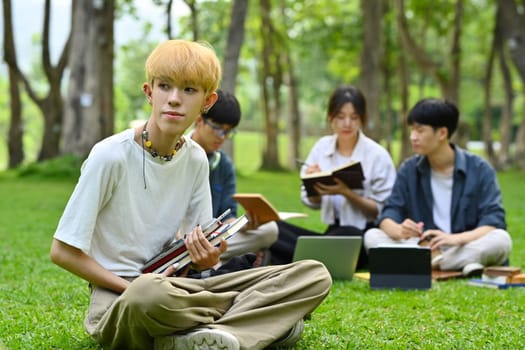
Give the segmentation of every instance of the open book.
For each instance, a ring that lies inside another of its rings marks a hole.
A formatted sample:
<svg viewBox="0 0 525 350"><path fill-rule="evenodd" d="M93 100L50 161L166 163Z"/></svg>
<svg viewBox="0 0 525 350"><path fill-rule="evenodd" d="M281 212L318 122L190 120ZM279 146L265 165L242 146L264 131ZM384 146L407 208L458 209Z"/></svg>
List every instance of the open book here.
<svg viewBox="0 0 525 350"><path fill-rule="evenodd" d="M321 183L327 185L335 185L334 177L342 180L349 188L356 189L363 189L363 184L364 176L361 164L360 162L351 162L329 171L324 171L302 175L301 178L302 182L309 197L318 195L318 194L314 187L314 183Z"/></svg>
<svg viewBox="0 0 525 350"><path fill-rule="evenodd" d="M237 193L232 196L238 203L242 205L246 212L256 217L258 224L263 224L270 221L285 220L292 218L307 217L308 214L296 212L282 212L277 210L262 194L256 193Z"/></svg>
<svg viewBox="0 0 525 350"><path fill-rule="evenodd" d="M178 239L171 244L157 256L146 262L142 270L143 273L161 273L171 265L178 264L176 268L176 273L191 263L191 259L184 243L184 239ZM215 219L210 223L204 226L203 232L212 245L217 246L219 245L222 239L228 239L241 229L248 221L247 216L243 215L234 221L229 223L223 223L219 220Z"/></svg>

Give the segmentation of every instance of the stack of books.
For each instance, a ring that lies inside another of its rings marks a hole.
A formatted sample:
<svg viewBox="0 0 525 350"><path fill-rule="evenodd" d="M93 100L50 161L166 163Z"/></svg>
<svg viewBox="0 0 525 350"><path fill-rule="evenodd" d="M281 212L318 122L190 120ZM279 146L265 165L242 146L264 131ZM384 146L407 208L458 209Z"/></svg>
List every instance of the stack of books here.
<svg viewBox="0 0 525 350"><path fill-rule="evenodd" d="M167 247L159 254L148 261L142 269L142 273L161 273L171 265L176 265L176 272L178 272L191 263L191 258L187 249L183 238L175 241ZM203 232L211 244L215 246L219 246L221 239L228 239L240 230L248 221L247 217L243 215L239 217L234 221L230 223L224 223L220 220L228 213L226 212L218 218L212 220L209 224L204 226Z"/></svg>
<svg viewBox="0 0 525 350"><path fill-rule="evenodd" d="M485 268L480 279L473 279L468 282L469 285L498 289L506 289L512 287L525 287L525 273L522 272L520 267L506 266L491 266Z"/></svg>

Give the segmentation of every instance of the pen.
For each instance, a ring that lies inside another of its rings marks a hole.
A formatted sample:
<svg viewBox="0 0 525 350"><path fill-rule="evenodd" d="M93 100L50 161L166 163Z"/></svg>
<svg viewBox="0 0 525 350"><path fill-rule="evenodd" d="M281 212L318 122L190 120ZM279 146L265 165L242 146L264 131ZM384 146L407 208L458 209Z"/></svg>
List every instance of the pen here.
<svg viewBox="0 0 525 350"><path fill-rule="evenodd" d="M306 167L310 166L309 164L304 161L303 161L299 159L295 159L296 163L302 166L308 166Z"/></svg>

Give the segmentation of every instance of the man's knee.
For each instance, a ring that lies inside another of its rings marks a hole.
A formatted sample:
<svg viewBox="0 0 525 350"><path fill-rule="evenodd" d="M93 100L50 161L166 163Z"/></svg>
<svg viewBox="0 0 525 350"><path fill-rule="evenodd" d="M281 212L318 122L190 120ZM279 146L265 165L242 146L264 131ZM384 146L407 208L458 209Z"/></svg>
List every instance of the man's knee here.
<svg viewBox="0 0 525 350"><path fill-rule="evenodd" d="M380 243L384 241L385 239L386 234L381 230L377 228L372 228L368 230L364 233L363 240L363 244L366 251L370 250L368 249L377 247Z"/></svg>
<svg viewBox="0 0 525 350"><path fill-rule="evenodd" d="M162 288L162 283L164 282L165 278L158 274L143 274L133 281L122 295L121 298L128 308L138 309L146 313L153 308L161 304L163 299L167 294L164 288Z"/></svg>
<svg viewBox="0 0 525 350"><path fill-rule="evenodd" d="M487 234L488 241L486 243L490 249L494 252L494 254L500 256L498 263L506 262L508 258L512 249L512 241L510 236L508 232L502 229L497 229L492 231Z"/></svg>
<svg viewBox="0 0 525 350"><path fill-rule="evenodd" d="M296 275L309 276L313 276L309 280L315 287L320 289L324 295L329 292L332 285L332 279L330 274L328 270L325 265L320 262L316 260L307 259L305 260L301 260L293 263L298 270Z"/></svg>
<svg viewBox="0 0 525 350"><path fill-rule="evenodd" d="M270 246L277 241L278 237L278 227L275 221L271 221L260 226L256 229L259 231L257 235L263 247L268 247Z"/></svg>

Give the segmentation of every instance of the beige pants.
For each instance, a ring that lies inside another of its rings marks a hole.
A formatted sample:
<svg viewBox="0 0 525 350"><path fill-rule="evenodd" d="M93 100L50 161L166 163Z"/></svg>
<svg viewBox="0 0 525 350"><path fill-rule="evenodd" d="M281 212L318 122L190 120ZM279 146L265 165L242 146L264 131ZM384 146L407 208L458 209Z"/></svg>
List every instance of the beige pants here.
<svg viewBox="0 0 525 350"><path fill-rule="evenodd" d="M92 289L91 302L85 323L88 333L99 343L110 349L152 349L154 337L170 335L177 332L186 332L193 327L204 327L224 330L232 334L238 339L242 349L262 349L287 333L296 322L315 309L329 293L332 279L323 264L312 260L305 260L296 263L250 269L212 277L200 280L176 277L163 277L157 274L144 274L134 280L122 295L97 287Z"/></svg>
<svg viewBox="0 0 525 350"><path fill-rule="evenodd" d="M456 246L441 250L443 259L440 265L440 270L460 270L466 265L470 263L479 263L485 266L496 265L501 265L507 260L510 254L512 246L510 235L505 230L497 229L490 232L478 239L461 246ZM410 245L416 245L419 239L416 237L404 240L394 240L388 236L385 232L376 228L367 230L364 236L364 246L367 251L371 248L383 244L394 244L396 243Z"/></svg>

